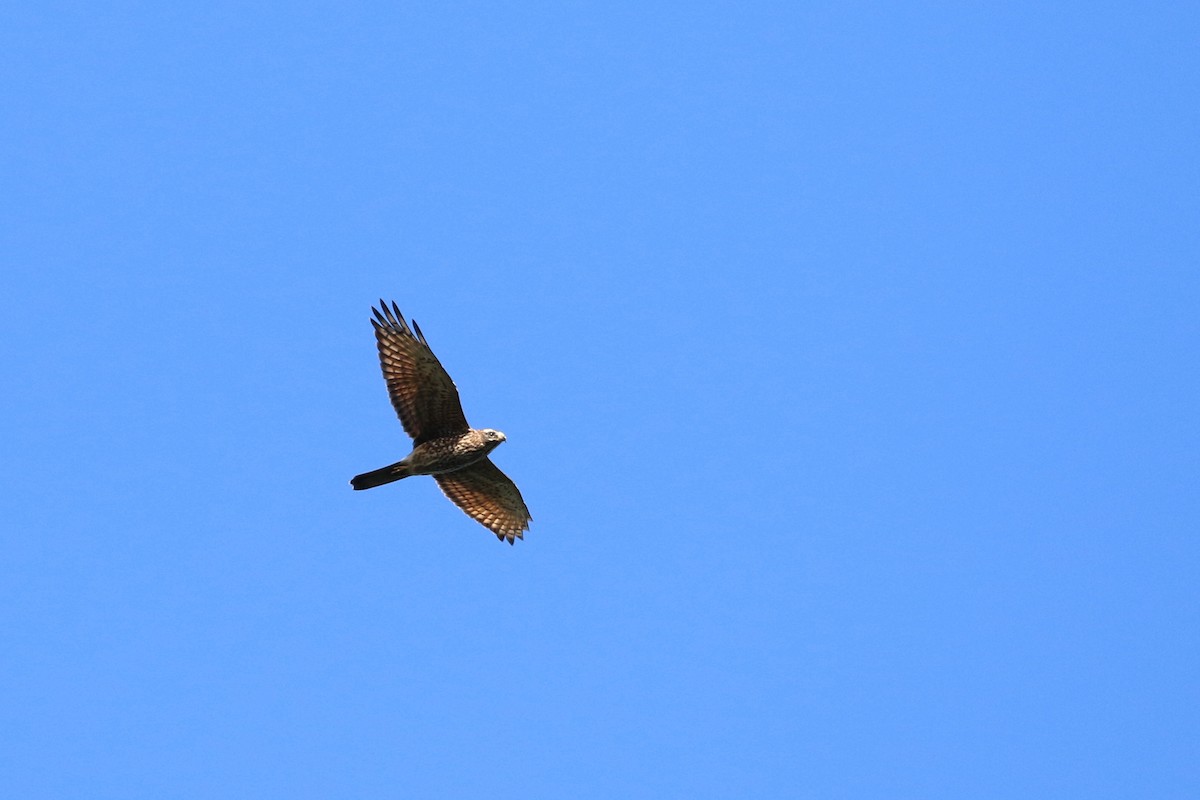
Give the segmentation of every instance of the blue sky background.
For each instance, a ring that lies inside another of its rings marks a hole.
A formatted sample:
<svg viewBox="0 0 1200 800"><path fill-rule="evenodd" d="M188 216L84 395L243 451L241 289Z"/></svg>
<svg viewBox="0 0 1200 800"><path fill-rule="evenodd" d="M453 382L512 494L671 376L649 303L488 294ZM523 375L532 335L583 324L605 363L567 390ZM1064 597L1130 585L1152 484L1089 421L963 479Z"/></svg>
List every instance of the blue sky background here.
<svg viewBox="0 0 1200 800"><path fill-rule="evenodd" d="M0 260L0 754L7 796L27 798L624 797L1194 798L1200 794L1200 545L1198 537L1200 11L1187 3L350 3L46 3L9 5L0 15ZM535 517L526 542L503 546L420 479L356 494L346 481L408 452L378 370L368 309L382 295L416 318L460 387L469 421L509 434L494 460L518 482Z"/></svg>

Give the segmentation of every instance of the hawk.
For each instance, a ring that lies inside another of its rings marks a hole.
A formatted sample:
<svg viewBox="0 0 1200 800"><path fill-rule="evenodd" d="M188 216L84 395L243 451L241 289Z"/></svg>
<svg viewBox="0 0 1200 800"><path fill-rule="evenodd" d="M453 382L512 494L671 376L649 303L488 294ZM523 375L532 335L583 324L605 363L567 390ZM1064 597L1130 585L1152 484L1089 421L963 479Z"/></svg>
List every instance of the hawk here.
<svg viewBox="0 0 1200 800"><path fill-rule="evenodd" d="M444 494L462 510L511 545L528 529L531 516L515 484L488 457L489 453L507 439L503 433L490 429L471 429L467 423L455 384L433 353L414 319L411 330L394 301L390 309L381 299L380 310L372 308L374 327L381 365L391 401L406 432L413 438L413 451L398 463L353 477L350 483L355 490L368 489L415 475L432 475Z"/></svg>

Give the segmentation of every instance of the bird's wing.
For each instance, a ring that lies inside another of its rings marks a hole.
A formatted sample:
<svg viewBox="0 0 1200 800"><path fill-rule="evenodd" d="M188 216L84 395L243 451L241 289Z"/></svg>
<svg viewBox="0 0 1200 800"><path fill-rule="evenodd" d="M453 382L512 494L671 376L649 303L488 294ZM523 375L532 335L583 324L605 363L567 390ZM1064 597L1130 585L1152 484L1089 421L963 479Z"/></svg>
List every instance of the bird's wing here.
<svg viewBox="0 0 1200 800"><path fill-rule="evenodd" d="M471 517L489 529L501 539L513 544L516 538L523 538L523 532L528 529L531 516L516 486L489 458L486 457L462 469L433 475L444 494Z"/></svg>
<svg viewBox="0 0 1200 800"><path fill-rule="evenodd" d="M394 302L391 309L381 300L381 310L373 309L374 317L371 321L375 331L382 370L390 398L406 432L414 439L414 446L438 437L463 433L469 429L455 385L430 348L416 323L410 328Z"/></svg>

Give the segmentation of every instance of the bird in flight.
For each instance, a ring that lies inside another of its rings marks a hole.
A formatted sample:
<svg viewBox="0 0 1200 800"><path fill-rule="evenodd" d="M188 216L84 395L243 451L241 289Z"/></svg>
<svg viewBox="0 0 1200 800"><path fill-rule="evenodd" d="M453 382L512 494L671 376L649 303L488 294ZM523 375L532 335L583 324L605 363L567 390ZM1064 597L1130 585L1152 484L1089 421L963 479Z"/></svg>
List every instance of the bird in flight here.
<svg viewBox="0 0 1200 800"><path fill-rule="evenodd" d="M472 429L467 423L455 384L437 359L414 320L411 330L394 301L390 308L381 300L379 309L372 308L374 328L381 365L391 401L406 432L413 438L413 451L397 463L353 477L351 484L355 490L368 489L415 475L432 475L444 494L462 510L511 545L528 529L531 516L516 486L488 457L489 453L507 439L503 433L490 429Z"/></svg>

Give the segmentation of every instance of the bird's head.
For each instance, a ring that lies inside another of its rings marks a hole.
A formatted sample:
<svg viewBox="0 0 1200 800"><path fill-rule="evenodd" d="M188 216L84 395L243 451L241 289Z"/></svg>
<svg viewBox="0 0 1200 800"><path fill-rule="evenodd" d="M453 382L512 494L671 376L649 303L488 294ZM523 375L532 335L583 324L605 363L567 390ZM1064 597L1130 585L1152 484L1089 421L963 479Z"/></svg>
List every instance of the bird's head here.
<svg viewBox="0 0 1200 800"><path fill-rule="evenodd" d="M479 432L482 434L484 441L493 447L494 447L507 440L505 434L499 431L491 429L484 429Z"/></svg>

